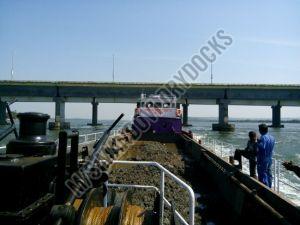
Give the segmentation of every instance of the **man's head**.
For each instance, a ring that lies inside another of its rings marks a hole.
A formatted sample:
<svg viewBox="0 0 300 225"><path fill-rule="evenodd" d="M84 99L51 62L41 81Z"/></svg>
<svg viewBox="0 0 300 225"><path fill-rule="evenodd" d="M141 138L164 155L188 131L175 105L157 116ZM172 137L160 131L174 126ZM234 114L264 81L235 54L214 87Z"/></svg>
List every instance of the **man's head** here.
<svg viewBox="0 0 300 225"><path fill-rule="evenodd" d="M255 141L257 137L256 132L252 131L251 131L249 133L249 138L251 141Z"/></svg>
<svg viewBox="0 0 300 225"><path fill-rule="evenodd" d="M259 131L261 135L267 134L268 132L268 126L265 124L260 124L259 127Z"/></svg>

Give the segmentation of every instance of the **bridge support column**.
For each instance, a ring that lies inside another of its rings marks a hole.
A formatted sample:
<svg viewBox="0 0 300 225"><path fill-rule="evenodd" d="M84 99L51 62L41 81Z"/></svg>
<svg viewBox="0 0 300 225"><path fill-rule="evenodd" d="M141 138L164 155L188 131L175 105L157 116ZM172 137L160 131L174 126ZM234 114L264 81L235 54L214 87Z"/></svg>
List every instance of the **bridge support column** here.
<svg viewBox="0 0 300 225"><path fill-rule="evenodd" d="M187 104L182 104L183 111L182 118L182 125L185 126L192 126L188 124L188 106L190 106L186 103Z"/></svg>
<svg viewBox="0 0 300 225"><path fill-rule="evenodd" d="M277 105L272 106L272 125L270 127L278 128L282 128L285 126L281 124L281 107L282 107L279 102Z"/></svg>
<svg viewBox="0 0 300 225"><path fill-rule="evenodd" d="M228 115L228 108L230 101L226 99L221 99L217 101L217 103L219 106L219 122L218 124L214 124L212 125L212 129L215 131L234 131L235 129L235 125L231 124L229 124Z"/></svg>
<svg viewBox="0 0 300 225"><path fill-rule="evenodd" d="M7 125L6 118L6 103L1 101L0 102L0 125Z"/></svg>
<svg viewBox="0 0 300 225"><path fill-rule="evenodd" d="M49 129L52 130L57 130L61 129L61 130L65 129L69 129L70 128L70 124L69 122L65 122L65 102L64 100L60 98L56 98L55 101L55 122L49 122Z"/></svg>
<svg viewBox="0 0 300 225"><path fill-rule="evenodd" d="M98 107L99 103L94 100L96 99L94 99L91 104L92 104L92 123L88 123L88 125L95 126L101 125L102 124L98 123Z"/></svg>

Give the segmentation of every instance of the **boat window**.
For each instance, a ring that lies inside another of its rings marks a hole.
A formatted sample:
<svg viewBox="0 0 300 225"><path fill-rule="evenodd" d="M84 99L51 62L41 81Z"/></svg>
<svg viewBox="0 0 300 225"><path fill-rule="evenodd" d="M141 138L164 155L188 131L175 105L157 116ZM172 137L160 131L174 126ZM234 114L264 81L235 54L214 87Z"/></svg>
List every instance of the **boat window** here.
<svg viewBox="0 0 300 225"><path fill-rule="evenodd" d="M159 102L156 102L154 105L155 108L161 108L162 106L163 105Z"/></svg>
<svg viewBox="0 0 300 225"><path fill-rule="evenodd" d="M163 108L169 108L170 107L170 103L163 103Z"/></svg>
<svg viewBox="0 0 300 225"><path fill-rule="evenodd" d="M153 106L153 102L147 102L145 106L148 108L154 107Z"/></svg>

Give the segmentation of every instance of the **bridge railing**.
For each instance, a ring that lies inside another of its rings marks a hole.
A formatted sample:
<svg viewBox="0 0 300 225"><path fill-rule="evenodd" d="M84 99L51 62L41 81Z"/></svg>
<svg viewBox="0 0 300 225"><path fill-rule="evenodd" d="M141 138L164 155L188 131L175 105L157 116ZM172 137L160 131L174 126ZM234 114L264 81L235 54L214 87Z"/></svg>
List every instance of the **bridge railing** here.
<svg viewBox="0 0 300 225"><path fill-rule="evenodd" d="M273 180L272 189L276 192L282 194L286 197L300 204L300 197L297 197L300 192L300 182L295 182L297 179L295 175L291 172L287 171L282 164L284 162L277 158L273 158L272 163L272 172ZM198 143L201 139L201 144L212 151L217 155L226 160L229 160L229 156L233 156L235 151L239 147L231 144L221 141L202 135L193 135L194 138ZM242 162L243 166L242 171L245 173L249 174L249 160L242 156Z"/></svg>

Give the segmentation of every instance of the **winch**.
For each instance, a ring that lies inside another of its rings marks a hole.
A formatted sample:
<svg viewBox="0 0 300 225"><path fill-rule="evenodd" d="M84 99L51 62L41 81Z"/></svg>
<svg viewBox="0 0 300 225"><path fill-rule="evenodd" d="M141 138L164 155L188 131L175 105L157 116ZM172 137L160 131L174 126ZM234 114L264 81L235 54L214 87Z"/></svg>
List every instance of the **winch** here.
<svg viewBox="0 0 300 225"><path fill-rule="evenodd" d="M17 115L20 120L19 137L11 141L7 145L7 149L6 154L0 156L0 177L1 181L0 190L0 220L2 224L32 224L36 221L41 221L43 216L45 216L44 212L49 211L54 202L54 195L51 191L51 185L55 177L56 151L56 146L55 142L47 140L46 133L46 125L49 115L38 113L21 113Z"/></svg>

